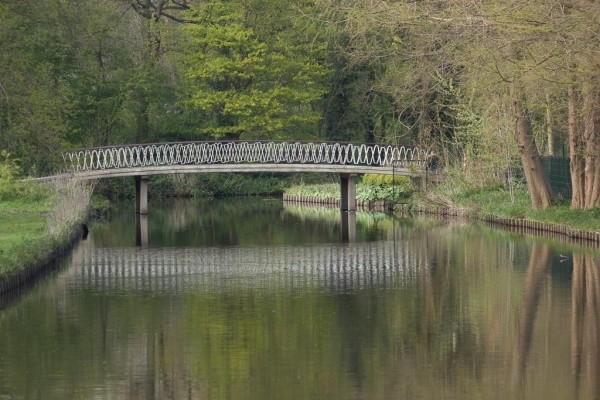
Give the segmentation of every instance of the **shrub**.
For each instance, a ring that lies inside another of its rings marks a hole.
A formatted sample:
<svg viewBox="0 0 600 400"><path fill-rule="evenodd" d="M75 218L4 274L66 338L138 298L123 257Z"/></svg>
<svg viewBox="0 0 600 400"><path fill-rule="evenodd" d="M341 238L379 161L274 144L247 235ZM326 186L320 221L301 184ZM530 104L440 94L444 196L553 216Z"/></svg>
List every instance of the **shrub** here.
<svg viewBox="0 0 600 400"><path fill-rule="evenodd" d="M410 178L406 176L398 176L375 174L365 174L362 179L362 184L357 187L357 198L361 200L371 200L378 201L383 200L400 202L407 199L412 193L412 188Z"/></svg>
<svg viewBox="0 0 600 400"><path fill-rule="evenodd" d="M18 160L13 158L7 151L3 150L0 153L0 201L5 200L27 199L34 201L40 201L50 196L51 190L47 184L33 184L19 181L22 176L22 171L18 164Z"/></svg>

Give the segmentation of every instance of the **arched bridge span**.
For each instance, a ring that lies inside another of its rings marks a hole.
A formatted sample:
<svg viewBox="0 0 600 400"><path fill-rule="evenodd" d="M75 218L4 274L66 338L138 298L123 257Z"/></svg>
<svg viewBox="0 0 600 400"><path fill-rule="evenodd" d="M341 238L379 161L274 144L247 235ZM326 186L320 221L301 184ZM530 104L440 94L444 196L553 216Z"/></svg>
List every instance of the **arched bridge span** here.
<svg viewBox="0 0 600 400"><path fill-rule="evenodd" d="M132 176L136 178L136 211L143 214L147 212L147 176L162 174L233 172L312 172L339 173L341 181L342 210L356 210L355 187L356 174L363 173L392 174L418 177L424 172L429 150L416 147L396 146L377 144L320 142L252 141L213 141L209 142L187 142L120 145L79 149L63 152L63 158L68 176L78 179L95 179Z"/></svg>
<svg viewBox="0 0 600 400"><path fill-rule="evenodd" d="M368 144L321 142L231 141L216 141L214 142L185 142L111 146L80 149L64 152L63 157L66 169L80 179L94 179L110 177L178 173L217 172L326 172L349 173L371 173L409 175L416 175L423 168L429 151L415 147Z"/></svg>

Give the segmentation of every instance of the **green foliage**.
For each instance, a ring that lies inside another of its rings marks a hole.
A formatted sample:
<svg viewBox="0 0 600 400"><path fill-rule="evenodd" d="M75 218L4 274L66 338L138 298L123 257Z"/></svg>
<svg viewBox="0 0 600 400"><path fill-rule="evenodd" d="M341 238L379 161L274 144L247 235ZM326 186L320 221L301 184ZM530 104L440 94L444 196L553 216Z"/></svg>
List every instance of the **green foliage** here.
<svg viewBox="0 0 600 400"><path fill-rule="evenodd" d="M480 189L471 189L454 195L453 200L462 207L484 214L493 214L508 218L525 218L531 209L531 203L527 192L522 188L515 193L515 202L511 203L510 195L507 189L499 184L495 186L487 187Z"/></svg>
<svg viewBox="0 0 600 400"><path fill-rule="evenodd" d="M462 154L468 154L466 186L483 187L501 182L505 173L513 178L519 153L513 137L514 121L506 82L516 76L522 81L538 144L543 148L547 126L563 136L568 130L565 88L573 76L592 79L596 56L577 47L595 38L586 36L594 13L575 7L566 14L556 11L556 4L533 2L475 4L451 2L390 2L287 0L211 0L198 2L185 14L175 13L188 23L165 22L164 17L138 14L122 1L42 1L1 3L0 41L4 44L0 57L0 148L12 153L25 174L47 174L61 167L60 151L69 148L120 143L210 139L325 139L425 144L434 148L444 168L462 164ZM555 55L569 57L555 35L571 25L570 43L584 56L581 65L565 63ZM479 24L456 24L476 10L490 30L482 31ZM388 197L387 188L374 181L365 197ZM515 9L542 23L501 23L502 19L515 22ZM130 184L103 183L101 188L131 194ZM522 54L503 51L509 48L523 49ZM549 110L554 122L545 121ZM536 63L522 55L531 54Z"/></svg>
<svg viewBox="0 0 600 400"><path fill-rule="evenodd" d="M24 199L34 201L40 201L48 197L50 189L48 185L40 184L41 185L18 181L23 176L17 159L13 158L5 149L0 152L0 201L5 200L9 200Z"/></svg>
<svg viewBox="0 0 600 400"><path fill-rule="evenodd" d="M399 175L393 176L394 175L374 174L364 174L362 177L362 183L369 185L391 185L393 183L402 190L410 190L411 187L410 178L406 176Z"/></svg>
<svg viewBox="0 0 600 400"><path fill-rule="evenodd" d="M357 183L356 192L357 200L379 201L383 200L401 202L406 201L412 194L410 179L404 176L396 176L394 180L395 184L392 186L392 176L376 174L364 174L362 181ZM295 185L285 189L285 193L289 194L322 198L340 198L340 188L339 183L326 183L322 184L307 184Z"/></svg>
<svg viewBox="0 0 600 400"><path fill-rule="evenodd" d="M0 152L0 188L7 188L14 184L15 179L21 174L21 170L17 163L5 149Z"/></svg>
<svg viewBox="0 0 600 400"><path fill-rule="evenodd" d="M409 177L405 176L398 176L375 174L365 174L362 178L362 184L357 187L357 198L361 200L372 200L376 201L381 200L400 202L407 200L412 195L412 186Z"/></svg>
<svg viewBox="0 0 600 400"><path fill-rule="evenodd" d="M141 141L182 140L186 130L178 108L172 66L163 59L163 51L169 42L166 37L167 25L160 23L148 24L138 19L137 14L122 9L117 3L86 0L70 2L58 2L44 0L33 2L10 2L2 5L3 22L0 28L0 41L7 44L0 53L0 148L7 149L19 159L19 164L28 175L34 171L40 174L54 172L62 166L61 151L69 148ZM154 46L162 37L164 46L158 49Z"/></svg>
<svg viewBox="0 0 600 400"><path fill-rule="evenodd" d="M290 186L296 177L289 174L271 174L265 173L247 174L219 173L217 174L185 174L157 175L149 178L149 195L154 198L171 197L219 197L249 195L281 194L286 186ZM122 198L133 199L135 195L133 179L129 178L113 179L100 182L96 190L105 197L113 199Z"/></svg>
<svg viewBox="0 0 600 400"><path fill-rule="evenodd" d="M340 198L340 191L339 184L333 183L325 183L321 184L297 185L292 186L286 189L284 193L293 195L308 196L322 198Z"/></svg>
<svg viewBox="0 0 600 400"><path fill-rule="evenodd" d="M293 9L289 3L278 4L264 0L251 2L233 1L223 2L214 0L200 3L188 16L196 23L183 28L182 50L183 80L181 90L187 113L199 114L197 132L204 137L216 139L275 139L315 137L320 113L315 106L327 91L327 80L331 72L324 57L325 51L324 44L313 41L294 30Z"/></svg>

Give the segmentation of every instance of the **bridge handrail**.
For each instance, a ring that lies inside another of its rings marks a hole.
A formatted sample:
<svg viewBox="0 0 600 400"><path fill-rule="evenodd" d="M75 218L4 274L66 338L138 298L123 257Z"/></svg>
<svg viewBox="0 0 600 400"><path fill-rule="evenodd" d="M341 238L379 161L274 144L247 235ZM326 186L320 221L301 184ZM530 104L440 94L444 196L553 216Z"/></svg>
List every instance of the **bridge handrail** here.
<svg viewBox="0 0 600 400"><path fill-rule="evenodd" d="M373 166L389 166L393 164L397 167L407 168L412 165L418 167L424 167L430 151L416 147L395 146L379 144L323 142L279 141L216 141L194 142L156 143L130 145L122 145L87 148L64 152L63 159L67 168L74 172L137 167L172 165L224 164L231 163L292 164L364 165Z"/></svg>

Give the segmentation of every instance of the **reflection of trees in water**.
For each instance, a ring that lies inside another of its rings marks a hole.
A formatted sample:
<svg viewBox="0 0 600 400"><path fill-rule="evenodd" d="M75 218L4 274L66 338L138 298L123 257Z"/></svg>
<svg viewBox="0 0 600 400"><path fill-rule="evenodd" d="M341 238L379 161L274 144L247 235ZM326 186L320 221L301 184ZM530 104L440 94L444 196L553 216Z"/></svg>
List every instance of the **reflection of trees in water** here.
<svg viewBox="0 0 600 400"><path fill-rule="evenodd" d="M519 312L516 353L513 359L512 379L512 386L515 390L519 388L525 376L525 371L527 359L532 343L533 327L540 297L545 279L551 262L551 253L549 247L545 244L539 244L535 243L532 248Z"/></svg>
<svg viewBox="0 0 600 400"><path fill-rule="evenodd" d="M95 388L102 387L106 396L141 398L453 398L510 398L523 393L523 398L587 398L598 394L598 262L588 255L575 254L572 285L561 286L552 269L555 252L546 243L488 229L443 222L396 221L399 242L394 254L405 265L420 265L403 280L388 279L397 273L374 261L360 270L350 268L354 259L374 260L377 252L365 251L346 257L340 266L332 257L312 257L309 261L325 265L333 280L358 279L364 283L341 290L310 284L300 269L280 268L268 277L273 286L254 286L245 278L236 282L215 272L199 290L192 285L202 280L191 274L170 273L164 264L169 254L160 249L143 252L133 250L142 261L134 261L109 248L114 257L100 256L90 270L101 272L77 285L82 262L75 253L76 264L39 297L24 298L18 309L0 318L3 331L19 331L19 335L0 335L0 354L6 359L22 360L22 354L42 354L44 362L14 363L0 375L0 389L34 386L40 393L78 385L80 397L93 397ZM283 232L292 234L300 217L259 208L253 211L238 209L235 202L203 212L203 217L222 214L243 229L231 214L249 221L276 215L286 226ZM183 229L196 218L194 208L179 210L176 205L157 218L160 226L171 218L176 229ZM204 259L176 248L169 251L179 268L187 260ZM187 285L195 290L155 290L160 279L177 288ZM23 314L36 323L35 329L21 327ZM334 209L330 219L314 216L328 226L340 216ZM66 377L26 382L32 370L40 377ZM273 256L266 252L253 260L273 263ZM346 256L356 245L335 247ZM71 290L82 295L79 301L67 300ZM214 257L215 266L230 262L226 258ZM239 250L242 262L252 246ZM280 285L292 274L295 285ZM154 252L161 255L157 261L144 258ZM550 385L565 387L564 392L554 393ZM68 378L77 378L77 384L66 383ZM307 246L306 256L316 254ZM73 356L55 357L62 352ZM133 273L116 273L122 269Z"/></svg>
<svg viewBox="0 0 600 400"><path fill-rule="evenodd" d="M572 255L573 267L571 290L571 319L570 326L571 380L565 376L563 384L572 387L572 398L598 398L600 394L600 292L599 263L591 254L576 252ZM524 396L532 391L523 384L531 379L528 366L533 346L533 338L536 327L536 318L540 308L540 298L544 290L552 262L552 252L548 245L541 243L534 243L532 249L519 308L516 343L512 362L511 381L513 394ZM555 308L551 307L549 315L544 318L560 318L559 312L551 312ZM566 338L566 329L556 333Z"/></svg>
<svg viewBox="0 0 600 400"><path fill-rule="evenodd" d="M505 292L514 290L511 284L515 247L512 241L498 241L480 228L457 223L445 223L433 229L422 229L429 267L427 274L420 277L416 295L418 296L416 326L418 353L428 354L428 360L417 360L416 364L425 369L432 368L437 370L436 376L444 377L428 383L446 386L459 392L463 389L480 385L481 380L485 380L487 371L499 372L490 356L490 349L499 348L506 339L503 335L506 321L498 319L499 310L511 310L511 298Z"/></svg>
<svg viewBox="0 0 600 400"><path fill-rule="evenodd" d="M600 394L600 284L598 266L598 261L586 254L578 254L573 256L572 307L571 337L572 347L572 374L574 378L574 389L576 398L585 395L590 398L598 398ZM587 376L586 380L582 383L582 376Z"/></svg>

